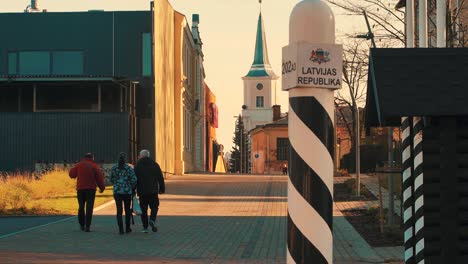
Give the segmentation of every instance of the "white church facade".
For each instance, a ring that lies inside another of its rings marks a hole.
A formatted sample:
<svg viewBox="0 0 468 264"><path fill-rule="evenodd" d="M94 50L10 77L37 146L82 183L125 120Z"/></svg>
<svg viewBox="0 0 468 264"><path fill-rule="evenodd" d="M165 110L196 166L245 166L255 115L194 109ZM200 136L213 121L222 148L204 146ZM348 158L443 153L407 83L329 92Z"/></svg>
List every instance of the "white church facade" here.
<svg viewBox="0 0 468 264"><path fill-rule="evenodd" d="M242 77L244 85L244 101L242 115L245 129L247 133L258 126L272 122L273 118L273 105L275 102L278 76L273 71L268 58L267 45L263 21L261 12L258 19L258 20L254 60L250 69L246 76Z"/></svg>

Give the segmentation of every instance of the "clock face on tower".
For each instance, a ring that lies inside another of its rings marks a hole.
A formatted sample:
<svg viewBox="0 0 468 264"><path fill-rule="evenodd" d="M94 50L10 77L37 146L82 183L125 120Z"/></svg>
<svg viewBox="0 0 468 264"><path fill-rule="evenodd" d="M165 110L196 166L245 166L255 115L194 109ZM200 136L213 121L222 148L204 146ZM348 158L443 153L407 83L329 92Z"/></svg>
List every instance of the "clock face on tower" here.
<svg viewBox="0 0 468 264"><path fill-rule="evenodd" d="M263 84L262 83L258 83L256 87L258 90L262 90L263 88Z"/></svg>

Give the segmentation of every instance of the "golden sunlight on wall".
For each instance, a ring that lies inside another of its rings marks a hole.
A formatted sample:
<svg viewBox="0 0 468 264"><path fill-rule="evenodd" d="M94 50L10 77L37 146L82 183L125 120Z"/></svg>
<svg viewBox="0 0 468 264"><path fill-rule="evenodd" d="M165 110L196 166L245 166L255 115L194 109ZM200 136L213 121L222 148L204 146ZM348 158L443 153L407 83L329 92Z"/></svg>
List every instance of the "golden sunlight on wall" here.
<svg viewBox="0 0 468 264"><path fill-rule="evenodd" d="M284 126L280 127L270 127L259 129L251 133L252 141L252 158L251 156L252 164L252 172L256 174L278 174L282 172L282 165L287 164L287 160L277 160L277 138L288 138L288 127ZM259 156L255 156L256 153Z"/></svg>
<svg viewBox="0 0 468 264"><path fill-rule="evenodd" d="M184 28L186 25L185 17L181 14L175 11L174 17L175 29L174 36L175 64L174 75L175 73L174 86L175 89L174 94L175 118L175 173L180 175L184 173L185 167L183 156L183 132L184 130L182 122L183 118L183 114L182 89L183 89L182 82L183 78L182 73L183 49L182 41L184 32Z"/></svg>
<svg viewBox="0 0 468 264"><path fill-rule="evenodd" d="M160 165L162 170L167 173L175 174L175 145L174 98L174 79L175 75L174 71L175 67L174 56L174 10L167 0L155 0L154 9L154 59L155 93L155 119L156 141L156 160Z"/></svg>

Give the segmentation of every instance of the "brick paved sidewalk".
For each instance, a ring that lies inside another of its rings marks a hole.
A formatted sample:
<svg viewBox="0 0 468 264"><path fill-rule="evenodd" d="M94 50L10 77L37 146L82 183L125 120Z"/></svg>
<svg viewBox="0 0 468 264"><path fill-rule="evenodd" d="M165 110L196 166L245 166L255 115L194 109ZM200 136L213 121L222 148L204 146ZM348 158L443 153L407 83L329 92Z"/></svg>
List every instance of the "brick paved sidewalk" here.
<svg viewBox="0 0 468 264"><path fill-rule="evenodd" d="M404 246L396 246L394 247L377 247L373 248L374 252L384 260L395 260L402 261L404 257ZM345 210L356 209L367 209L371 207L376 207L380 206L378 199L373 201L357 201L335 202L335 206L341 211ZM379 197L378 182L377 177L369 176L365 174L361 174L361 183L365 185L366 187L374 196ZM384 208L388 208L388 202L389 196L388 191L384 188L382 188L383 204ZM398 215L400 215L400 200L395 197L394 196L395 212ZM351 177L335 177L335 183L341 183L348 179L356 177L354 175L350 175Z"/></svg>
<svg viewBox="0 0 468 264"><path fill-rule="evenodd" d="M287 204L286 189L287 178L283 176L254 176L190 175L170 178L167 183L167 194L161 196L160 215L158 219L159 232L147 234L141 233L140 220L135 218L134 232L128 235L118 235L113 204L95 213L91 233L80 232L75 218L22 233L0 240L0 263L231 263L285 263L286 247ZM334 241L335 263L359 263L364 260L378 263L383 260L376 251L369 246L340 213L335 207L334 214Z"/></svg>

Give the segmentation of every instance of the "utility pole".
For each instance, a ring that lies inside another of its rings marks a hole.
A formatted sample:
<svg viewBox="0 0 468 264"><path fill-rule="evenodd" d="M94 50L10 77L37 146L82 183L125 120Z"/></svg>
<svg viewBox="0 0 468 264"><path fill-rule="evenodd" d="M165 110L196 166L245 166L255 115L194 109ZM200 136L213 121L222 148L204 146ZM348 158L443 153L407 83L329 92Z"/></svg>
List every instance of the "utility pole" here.
<svg viewBox="0 0 468 264"><path fill-rule="evenodd" d="M352 93L352 97L353 103L355 107L356 117L355 116L356 122L356 195L360 197L360 127L359 108L353 94ZM375 40L374 39L374 35L371 28L366 11L364 9L363 11L363 16L364 16L368 31L366 34L355 36L358 38L363 38L369 40L371 40L372 48L376 48Z"/></svg>

